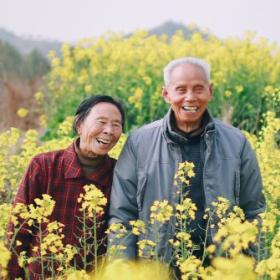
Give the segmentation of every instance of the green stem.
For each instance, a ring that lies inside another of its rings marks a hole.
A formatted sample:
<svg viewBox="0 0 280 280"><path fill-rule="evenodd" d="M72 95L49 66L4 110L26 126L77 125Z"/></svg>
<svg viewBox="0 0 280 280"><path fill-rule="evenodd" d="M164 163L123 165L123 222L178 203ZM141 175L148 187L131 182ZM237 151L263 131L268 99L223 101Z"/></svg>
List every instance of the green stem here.
<svg viewBox="0 0 280 280"><path fill-rule="evenodd" d="M55 279L54 266L54 257L52 253L51 258L51 269L52 273L51 271L52 275L52 279Z"/></svg>
<svg viewBox="0 0 280 280"><path fill-rule="evenodd" d="M86 270L87 263L86 256L87 251L86 236L86 217L85 208L83 211L83 261L84 269Z"/></svg>
<svg viewBox="0 0 280 280"><path fill-rule="evenodd" d="M18 227L20 228L17 228L14 232L13 236L9 245L9 251L11 251L16 239L16 237L18 233L22 228L26 221L26 220Z"/></svg>
<svg viewBox="0 0 280 280"><path fill-rule="evenodd" d="M209 219L208 219L205 231L205 236L203 248L202 264L204 263L206 256L206 247L208 235L208 230L210 226L211 217L212 217L210 213L209 215Z"/></svg>
<svg viewBox="0 0 280 280"><path fill-rule="evenodd" d="M95 273L95 277L97 276L98 262L98 257L97 252L98 252L97 235L97 226L96 213L95 211L93 216L94 222L94 226L93 224L94 230L94 256L95 270L94 268Z"/></svg>
<svg viewBox="0 0 280 280"><path fill-rule="evenodd" d="M42 275L42 279L44 280L45 278L44 266L42 252L41 248L42 244L42 225L43 224L39 223L39 233L40 249L40 259L41 265Z"/></svg>

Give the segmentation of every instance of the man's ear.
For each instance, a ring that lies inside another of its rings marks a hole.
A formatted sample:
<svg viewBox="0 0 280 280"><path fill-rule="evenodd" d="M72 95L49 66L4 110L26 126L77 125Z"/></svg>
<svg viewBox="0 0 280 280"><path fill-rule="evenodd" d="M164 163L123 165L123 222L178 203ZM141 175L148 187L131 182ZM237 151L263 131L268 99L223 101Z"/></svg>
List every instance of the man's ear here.
<svg viewBox="0 0 280 280"><path fill-rule="evenodd" d="M210 83L209 88L211 96L211 100L213 98L214 94L214 87L213 83Z"/></svg>
<svg viewBox="0 0 280 280"><path fill-rule="evenodd" d="M169 96L167 89L164 85L162 88L162 94L161 92L163 99L164 97L164 99L166 103L170 103Z"/></svg>

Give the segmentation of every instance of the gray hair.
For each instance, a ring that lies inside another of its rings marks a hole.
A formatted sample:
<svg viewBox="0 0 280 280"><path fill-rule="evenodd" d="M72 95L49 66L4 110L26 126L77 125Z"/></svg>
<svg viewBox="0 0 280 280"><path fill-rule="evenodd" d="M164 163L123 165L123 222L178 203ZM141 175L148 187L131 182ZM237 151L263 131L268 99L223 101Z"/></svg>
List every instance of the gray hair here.
<svg viewBox="0 0 280 280"><path fill-rule="evenodd" d="M164 80L165 86L167 86L169 84L172 71L177 67L180 65L182 65L189 64L198 66L202 69L205 74L207 81L210 82L210 67L208 63L201 59L194 57L183 57L185 58L181 58L173 60L166 65L163 70Z"/></svg>

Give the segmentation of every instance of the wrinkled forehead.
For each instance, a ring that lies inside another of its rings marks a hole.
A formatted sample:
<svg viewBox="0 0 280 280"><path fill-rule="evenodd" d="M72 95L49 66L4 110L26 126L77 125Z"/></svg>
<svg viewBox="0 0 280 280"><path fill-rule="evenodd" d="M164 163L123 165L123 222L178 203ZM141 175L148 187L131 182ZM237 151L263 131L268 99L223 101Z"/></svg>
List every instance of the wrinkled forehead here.
<svg viewBox="0 0 280 280"><path fill-rule="evenodd" d="M102 118L110 118L122 121L122 116L120 111L118 107L115 105L111 103L107 102L102 102L95 104L93 107L92 106L88 115L89 117Z"/></svg>

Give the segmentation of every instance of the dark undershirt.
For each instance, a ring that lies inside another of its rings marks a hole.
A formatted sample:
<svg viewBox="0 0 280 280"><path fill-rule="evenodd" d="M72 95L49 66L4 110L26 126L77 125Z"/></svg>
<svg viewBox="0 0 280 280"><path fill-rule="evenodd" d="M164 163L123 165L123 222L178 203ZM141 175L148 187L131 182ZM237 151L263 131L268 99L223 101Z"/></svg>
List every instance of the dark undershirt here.
<svg viewBox="0 0 280 280"><path fill-rule="evenodd" d="M204 163L203 146L203 133L205 130L205 128L209 121L209 117L205 114L203 118L199 127L193 131L187 133L177 128L174 115L172 113L171 116L170 125L169 129L171 129L170 134L171 139L179 145L181 150L183 163L185 161L194 162L195 168L194 166L195 177L190 178L190 186L186 188L186 197L191 198L192 202L196 204L197 209L196 216L195 220L191 222L188 226L192 241L197 245L204 243L205 236L206 220L203 219L205 207L205 198L203 186L203 169ZM198 251L199 252L194 252L198 257L203 253Z"/></svg>

